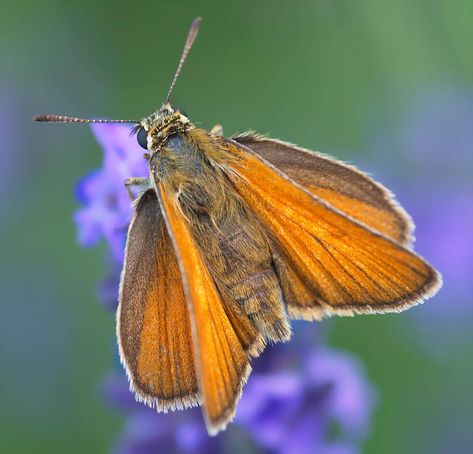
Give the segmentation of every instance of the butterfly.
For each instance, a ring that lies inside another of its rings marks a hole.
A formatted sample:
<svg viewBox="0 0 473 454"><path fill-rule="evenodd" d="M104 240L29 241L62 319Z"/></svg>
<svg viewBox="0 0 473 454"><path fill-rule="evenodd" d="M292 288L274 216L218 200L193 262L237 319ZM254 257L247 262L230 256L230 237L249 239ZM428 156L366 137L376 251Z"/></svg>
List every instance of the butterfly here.
<svg viewBox="0 0 473 454"><path fill-rule="evenodd" d="M54 122L117 122L134 124L138 143L146 150L145 157L149 165L149 178L127 178L125 184L133 201L134 213L129 226L117 311L117 333L120 357L137 399L162 412L201 405L209 434L213 435L224 429L232 419L245 382L251 371L250 361L261 354L268 344L288 341L292 335L289 319L320 320L327 316L400 312L434 295L441 285L440 273L412 250L414 226L409 216L386 188L355 168L332 158L294 145L250 132L225 139L219 126L208 132L198 127L180 110L173 107L169 100L178 75L197 34L200 22L198 17L191 25L180 61L165 101L161 108L142 120L99 120L53 115L38 115L35 120Z"/></svg>

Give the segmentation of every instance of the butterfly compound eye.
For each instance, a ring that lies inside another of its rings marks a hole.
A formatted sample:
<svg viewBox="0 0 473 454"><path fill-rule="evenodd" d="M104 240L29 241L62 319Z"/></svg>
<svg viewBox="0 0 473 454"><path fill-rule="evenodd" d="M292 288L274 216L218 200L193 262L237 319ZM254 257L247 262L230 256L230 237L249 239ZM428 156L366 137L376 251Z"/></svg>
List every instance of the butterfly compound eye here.
<svg viewBox="0 0 473 454"><path fill-rule="evenodd" d="M137 141L140 146L145 149L147 149L148 144L147 141L147 133L146 131L143 127L139 129L137 135Z"/></svg>

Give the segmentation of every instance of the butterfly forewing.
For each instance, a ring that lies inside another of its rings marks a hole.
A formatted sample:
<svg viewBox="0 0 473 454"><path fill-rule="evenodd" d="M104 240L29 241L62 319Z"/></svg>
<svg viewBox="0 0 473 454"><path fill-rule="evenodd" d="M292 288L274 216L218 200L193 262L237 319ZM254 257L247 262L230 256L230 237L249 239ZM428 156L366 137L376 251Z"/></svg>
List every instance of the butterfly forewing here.
<svg viewBox="0 0 473 454"><path fill-rule="evenodd" d="M194 354L189 314L175 253L165 225L155 193L150 190L142 195L136 205L135 215L130 225L128 234L124 269L122 277L117 329L121 358L126 368L132 388L138 398L162 411L190 407L200 403L200 398L194 363Z"/></svg>
<svg viewBox="0 0 473 454"><path fill-rule="evenodd" d="M309 191L344 213L371 228L405 245L410 245L412 241L413 224L409 216L387 189L356 168L318 153L298 147L294 145L255 134L248 133L235 136L234 140L249 148Z"/></svg>
<svg viewBox="0 0 473 454"><path fill-rule="evenodd" d="M341 212L322 201L290 179L253 152L231 141L227 141L230 152L237 157L229 173L239 193L267 228L276 243L281 259L290 273L295 273L304 285L303 293L305 300L286 298L290 315L299 318L320 318L320 304L324 304L324 313L329 314L342 314L399 311L421 301L432 294L438 286L440 278L434 269L421 258L390 239L346 216ZM312 304L307 295L307 289L312 289L314 297Z"/></svg>
<svg viewBox="0 0 473 454"><path fill-rule="evenodd" d="M179 262L190 312L198 381L204 407L204 412L209 433L214 434L225 427L234 414L236 403L240 396L242 387L251 369L247 356L229 320L214 282L195 242L188 224L179 207L176 195L166 190L163 184L157 183L160 202Z"/></svg>

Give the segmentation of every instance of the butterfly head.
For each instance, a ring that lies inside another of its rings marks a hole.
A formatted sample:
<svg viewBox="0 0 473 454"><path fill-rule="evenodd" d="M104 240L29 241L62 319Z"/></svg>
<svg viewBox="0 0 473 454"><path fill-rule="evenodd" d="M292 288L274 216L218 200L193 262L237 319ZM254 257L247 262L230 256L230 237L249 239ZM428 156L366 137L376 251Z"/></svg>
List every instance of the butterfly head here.
<svg viewBox="0 0 473 454"><path fill-rule="evenodd" d="M176 134L183 133L191 128L192 124L188 118L178 109L173 108L168 102L158 110L139 122L135 129L139 145L148 151L150 156L158 152L170 137Z"/></svg>
<svg viewBox="0 0 473 454"><path fill-rule="evenodd" d="M198 16L191 24L181 57L178 66L164 102L163 106L155 112L141 120L116 120L83 118L51 114L41 114L34 117L34 121L62 123L130 123L135 125L134 131L137 136L137 140L140 146L149 151L144 155L148 160L157 152L158 152L170 137L179 133L183 133L192 127L192 125L188 118L178 109L173 108L170 103L170 99L174 86L182 68L183 64L196 37L202 19Z"/></svg>
<svg viewBox="0 0 473 454"><path fill-rule="evenodd" d="M140 146L150 151L145 155L148 159L158 152L166 141L173 135L187 131L191 126L189 119L180 111L172 107L169 101L175 84L184 63L195 39L202 19L198 16L192 23L188 33L182 54L164 103L161 108L149 116L139 122L136 129L137 133L137 139Z"/></svg>

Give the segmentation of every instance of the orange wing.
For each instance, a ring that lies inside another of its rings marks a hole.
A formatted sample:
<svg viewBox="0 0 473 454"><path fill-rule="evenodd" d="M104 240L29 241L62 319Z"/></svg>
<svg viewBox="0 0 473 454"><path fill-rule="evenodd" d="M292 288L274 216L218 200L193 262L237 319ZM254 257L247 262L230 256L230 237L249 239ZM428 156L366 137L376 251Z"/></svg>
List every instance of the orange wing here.
<svg viewBox="0 0 473 454"><path fill-rule="evenodd" d="M154 191L149 191L141 196L136 206L136 213L130 225L127 241L126 255L120 290L120 302L117 314L117 331L121 360L125 367L132 388L138 399L161 411L180 409L201 404L194 364L194 357L190 321L176 257L161 214L159 205Z"/></svg>
<svg viewBox="0 0 473 454"><path fill-rule="evenodd" d="M403 310L434 294L440 285L440 275L420 257L392 240L370 229L350 218L301 187L250 150L228 140L227 145L231 154L237 158L228 173L241 196L260 219L274 239L281 264L285 266L286 276L281 279L290 284L296 284L296 291L292 291L286 300L289 314L296 318L319 318L323 315L337 314L348 315L355 313L380 313ZM298 278L292 282L290 273ZM283 289L288 287L282 282Z"/></svg>
<svg viewBox="0 0 473 454"><path fill-rule="evenodd" d="M236 136L232 138L247 147L277 168L294 181L298 183L315 195L352 218L404 245L410 245L413 241L413 231L414 225L405 210L399 205L390 191L364 173L354 167L330 157L284 142L249 133Z"/></svg>
<svg viewBox="0 0 473 454"><path fill-rule="evenodd" d="M186 220L180 210L176 195L168 193L162 183L158 183L158 193L162 211L176 251L189 307L194 344L195 358L199 387L202 397L206 422L209 433L214 434L224 429L235 413L235 406L241 394L242 387L251 369L245 352L229 320L219 294L203 260Z"/></svg>

